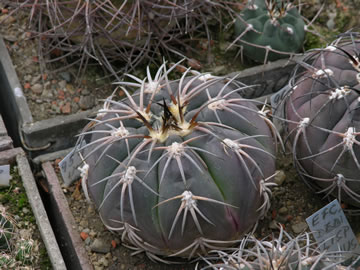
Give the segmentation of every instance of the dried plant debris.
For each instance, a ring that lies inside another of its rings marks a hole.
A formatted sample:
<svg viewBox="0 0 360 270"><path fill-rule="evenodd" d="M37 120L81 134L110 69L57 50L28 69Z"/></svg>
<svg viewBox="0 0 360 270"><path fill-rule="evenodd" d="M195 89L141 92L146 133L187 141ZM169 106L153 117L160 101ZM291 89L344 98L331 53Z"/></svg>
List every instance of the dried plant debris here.
<svg viewBox="0 0 360 270"><path fill-rule="evenodd" d="M38 37L41 56L44 61L48 63L72 59L67 65L63 66L64 70L75 64L80 67L79 71L84 71L88 64L95 61L114 74L120 74L125 71L132 71L145 60L149 63L162 61L163 56L169 58L170 54L185 57L187 51L194 51L190 42L199 36L211 39L210 24L214 22L220 26L224 17L233 17L234 9L241 4L237 1L204 1L200 0L164 1L146 1L142 0L130 1L104 0L82 1L67 1L23 0L21 1L4 1L9 5L15 8L15 12L22 11L28 12L30 21L34 29L33 35ZM114 62L119 62L118 69L114 69Z"/></svg>

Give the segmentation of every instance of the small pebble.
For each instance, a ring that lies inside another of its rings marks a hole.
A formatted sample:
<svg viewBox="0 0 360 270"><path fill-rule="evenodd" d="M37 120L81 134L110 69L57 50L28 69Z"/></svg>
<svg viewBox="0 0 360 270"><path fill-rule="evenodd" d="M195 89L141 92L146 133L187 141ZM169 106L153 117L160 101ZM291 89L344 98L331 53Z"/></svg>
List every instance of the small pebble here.
<svg viewBox="0 0 360 270"><path fill-rule="evenodd" d="M84 240L85 245L90 245L91 241L91 238L89 237Z"/></svg>
<svg viewBox="0 0 360 270"><path fill-rule="evenodd" d="M286 215L288 213L288 209L285 207L281 207L278 211L279 214L282 215Z"/></svg>
<svg viewBox="0 0 360 270"><path fill-rule="evenodd" d="M275 230L279 229L279 224L276 220L272 220L269 224L269 228Z"/></svg>
<svg viewBox="0 0 360 270"><path fill-rule="evenodd" d="M278 170L277 169L276 174L274 178L274 182L279 186L281 186L285 180L286 178L285 172L282 170Z"/></svg>
<svg viewBox="0 0 360 270"><path fill-rule="evenodd" d="M294 233L298 234L303 232L303 231L307 229L308 226L307 223L303 222L299 222L301 223L293 224L291 227Z"/></svg>
<svg viewBox="0 0 360 270"><path fill-rule="evenodd" d="M81 96L79 102L79 104L80 108L84 110L92 108L95 104L95 97L90 95L86 96Z"/></svg>
<svg viewBox="0 0 360 270"><path fill-rule="evenodd" d="M33 85L37 83L38 83L41 78L41 75L38 75L34 77L31 79L31 84Z"/></svg>
<svg viewBox="0 0 360 270"><path fill-rule="evenodd" d="M71 74L69 72L63 71L65 72L60 72L59 74L61 78L65 80L65 82L70 83L71 81Z"/></svg>
<svg viewBox="0 0 360 270"><path fill-rule="evenodd" d="M84 228L88 227L88 221L86 220L81 220L79 224L81 226Z"/></svg>
<svg viewBox="0 0 360 270"><path fill-rule="evenodd" d="M31 87L32 92L36 94L41 94L43 90L43 86L41 84L37 83L32 86Z"/></svg>
<svg viewBox="0 0 360 270"><path fill-rule="evenodd" d="M101 257L99 261L100 264L106 267L110 264L109 263L108 261L105 257Z"/></svg>
<svg viewBox="0 0 360 270"><path fill-rule="evenodd" d="M61 107L61 112L64 114L70 114L71 112L71 106L70 102L66 102L68 103L65 103L65 105Z"/></svg>
<svg viewBox="0 0 360 270"><path fill-rule="evenodd" d="M66 88L66 81L64 80L62 80L58 82L59 87L62 89Z"/></svg>
<svg viewBox="0 0 360 270"><path fill-rule="evenodd" d="M14 17L7 14L3 14L5 15L1 15L0 18L0 22L2 22L2 24L7 25L14 23L17 20Z"/></svg>
<svg viewBox="0 0 360 270"><path fill-rule="evenodd" d="M90 247L93 252L101 253L105 253L103 254L110 252L110 243L105 242L104 240L100 238L96 238L93 243L92 243Z"/></svg>
<svg viewBox="0 0 360 270"><path fill-rule="evenodd" d="M24 80L28 82L32 80L32 76L29 74L28 74L24 76Z"/></svg>

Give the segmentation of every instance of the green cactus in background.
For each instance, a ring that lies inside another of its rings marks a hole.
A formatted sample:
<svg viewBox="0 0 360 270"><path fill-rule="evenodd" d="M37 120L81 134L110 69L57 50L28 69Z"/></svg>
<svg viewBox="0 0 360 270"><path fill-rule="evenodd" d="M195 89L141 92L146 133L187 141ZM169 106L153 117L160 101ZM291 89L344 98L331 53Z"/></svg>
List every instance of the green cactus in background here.
<svg viewBox="0 0 360 270"><path fill-rule="evenodd" d="M298 11L297 7L288 1L278 0L249 0L246 8L240 14L235 23L235 31L236 39L242 47L243 54L254 61L263 62L272 61L289 56L291 54L300 52L303 45L305 34L305 23Z"/></svg>
<svg viewBox="0 0 360 270"><path fill-rule="evenodd" d="M0 255L0 265L1 269L11 269L11 267L15 266L15 260L11 255L4 252L1 252Z"/></svg>
<svg viewBox="0 0 360 270"><path fill-rule="evenodd" d="M120 88L128 97L120 102L110 98L105 102L104 107L93 121L85 127L76 147L83 158L84 164L80 167L84 192L95 204L103 222L109 229L120 234L124 242L130 244L139 252L144 252L153 259L161 255L179 256L191 258L216 247L220 249L232 244L249 230L269 208L271 179L275 172L275 141L273 135L277 133L269 128L270 122L266 117L266 113L256 107L259 103L241 98L241 92L249 88L233 78L228 79L204 74L189 76L190 72L189 68L179 80L168 81L168 73L177 66L175 65L168 71L163 63L153 80L148 70L148 77L143 80L128 74L135 82L120 82ZM128 86L138 90L132 95L128 94ZM84 140L87 145L79 147Z"/></svg>
<svg viewBox="0 0 360 270"><path fill-rule="evenodd" d="M15 256L17 260L23 263L30 263L33 258L32 253L34 242L32 239L27 239L21 238L21 239L17 241L16 246Z"/></svg>

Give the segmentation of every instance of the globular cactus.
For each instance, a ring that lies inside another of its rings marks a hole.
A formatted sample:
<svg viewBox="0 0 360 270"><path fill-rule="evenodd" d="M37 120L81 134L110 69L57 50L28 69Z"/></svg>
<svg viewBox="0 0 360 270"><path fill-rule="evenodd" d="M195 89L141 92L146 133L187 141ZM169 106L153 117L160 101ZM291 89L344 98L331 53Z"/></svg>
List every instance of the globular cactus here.
<svg viewBox="0 0 360 270"><path fill-rule="evenodd" d="M96 118L85 127L76 146L83 159L81 170L83 188L86 194L95 204L102 220L107 228L120 234L123 241L135 248L136 252L144 252L152 258L162 255L178 256L191 258L214 248L220 249L233 243L253 226L269 207L271 179L275 171L275 159L274 155L275 143L273 136L276 132L270 128L271 123L266 117L266 112L255 107L258 103L241 98L241 91L250 88L233 79L227 79L206 74L198 74L192 77L190 69L186 70L180 80L168 81L168 74L176 65L168 69L164 63L153 79L148 69L148 77L142 80L129 74L135 82L120 82L120 88L126 95L126 99L118 101L110 97ZM137 90L133 95L129 95L129 87ZM86 145L80 146L83 141Z"/></svg>
<svg viewBox="0 0 360 270"><path fill-rule="evenodd" d="M21 238L16 242L15 257L17 261L27 264L31 262L33 258L33 253L34 241L31 239L27 239Z"/></svg>
<svg viewBox="0 0 360 270"><path fill-rule="evenodd" d="M15 231L15 223L12 217L6 211L4 207L0 205L0 250L11 250L12 246L12 242L11 239L13 238Z"/></svg>
<svg viewBox="0 0 360 270"><path fill-rule="evenodd" d="M292 54L300 52L302 49L305 36L305 22L299 12L297 7L290 1L276 0L249 0L247 6L239 15L235 23L235 38L234 42L238 42L244 55L253 60L259 62L273 61L282 58L287 57Z"/></svg>
<svg viewBox="0 0 360 270"><path fill-rule="evenodd" d="M326 196L332 194L340 200L360 207L360 62L359 58L360 48L359 34L350 32L342 35L328 47L310 52L304 62L300 63L296 69L289 90L285 95L283 101L285 106L286 130L287 138L291 145L295 164L299 172L304 179Z"/></svg>
<svg viewBox="0 0 360 270"><path fill-rule="evenodd" d="M15 262L16 262L12 255L8 254L4 252L1 252L0 255L0 267L2 267L2 269L14 269L15 267Z"/></svg>
<svg viewBox="0 0 360 270"><path fill-rule="evenodd" d="M220 270L271 270L275 269L284 270L294 270L298 269L307 270L314 270L331 269L335 270L354 269L360 265L360 259L357 255L344 251L322 251L317 248L317 243L312 240L313 236L308 233L301 234L296 237L291 237L281 226L279 236L272 235L266 238L259 240L252 235L245 237L237 248L232 252L212 251L210 256L203 258L207 265L199 268L203 270L207 269Z"/></svg>

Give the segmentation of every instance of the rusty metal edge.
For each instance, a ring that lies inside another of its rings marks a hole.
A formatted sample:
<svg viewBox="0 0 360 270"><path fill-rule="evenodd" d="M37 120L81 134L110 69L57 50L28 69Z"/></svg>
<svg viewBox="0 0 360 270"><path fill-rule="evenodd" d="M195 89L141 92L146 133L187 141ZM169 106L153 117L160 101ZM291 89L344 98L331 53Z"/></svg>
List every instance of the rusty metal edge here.
<svg viewBox="0 0 360 270"><path fill-rule="evenodd" d="M28 161L23 151L22 151L16 155L16 159L19 172L30 204L38 226L42 239L44 243L53 268L55 270L67 270L66 265L61 253L52 228L38 189Z"/></svg>
<svg viewBox="0 0 360 270"><path fill-rule="evenodd" d="M55 218L54 222L63 229L57 233L62 234L61 238L63 243L59 243L60 247L63 251L63 255L67 262L68 269L94 270L90 262L82 240L81 241L80 234L77 230L77 225L69 207L68 203L60 186L59 180L51 163L50 162L42 163L42 169L47 180L50 199L50 204L52 204L52 210L55 212L53 218Z"/></svg>

